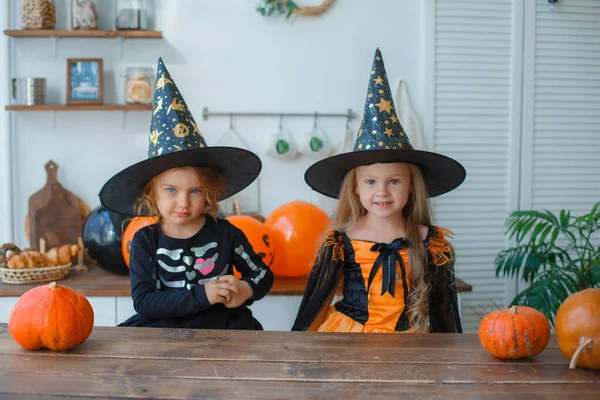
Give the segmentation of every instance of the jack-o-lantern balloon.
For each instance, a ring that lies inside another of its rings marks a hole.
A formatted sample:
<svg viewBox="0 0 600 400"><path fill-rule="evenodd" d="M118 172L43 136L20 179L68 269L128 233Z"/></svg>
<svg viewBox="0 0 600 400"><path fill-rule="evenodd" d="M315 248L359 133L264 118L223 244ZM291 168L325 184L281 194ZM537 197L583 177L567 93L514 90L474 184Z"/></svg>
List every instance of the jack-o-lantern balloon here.
<svg viewBox="0 0 600 400"><path fill-rule="evenodd" d="M228 221L238 228L245 234L255 253L261 256L264 263L268 266L272 265L275 255L275 248L270 236L269 232L265 225L255 218L245 215L235 215L227 218ZM238 271L234 269L234 275L240 279L241 275Z"/></svg>
<svg viewBox="0 0 600 400"><path fill-rule="evenodd" d="M130 222L125 229L122 239L122 253L127 266L129 267L131 244L133 238L136 232L140 229L146 226L157 223L157 217L134 217Z"/></svg>
<svg viewBox="0 0 600 400"><path fill-rule="evenodd" d="M277 256L274 260L271 269L276 276L283 276L292 277L308 275L311 270L317 250L319 237L328 227L330 220L327 214L320 208L307 202L295 201L283 205L274 210L267 218L264 223L271 233L277 252Z"/></svg>

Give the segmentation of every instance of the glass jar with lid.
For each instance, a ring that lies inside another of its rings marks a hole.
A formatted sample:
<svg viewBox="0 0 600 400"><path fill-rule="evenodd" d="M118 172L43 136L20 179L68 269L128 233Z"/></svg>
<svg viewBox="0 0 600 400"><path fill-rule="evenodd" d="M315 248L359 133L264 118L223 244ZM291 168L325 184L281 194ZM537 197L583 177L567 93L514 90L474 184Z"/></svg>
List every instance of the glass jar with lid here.
<svg viewBox="0 0 600 400"><path fill-rule="evenodd" d="M117 30L146 30L150 29L150 23L152 16L153 4L152 0L115 0L115 5L116 9L115 14L115 25Z"/></svg>
<svg viewBox="0 0 600 400"><path fill-rule="evenodd" d="M94 30L98 29L98 17L96 4L97 0L71 0L71 28L74 30Z"/></svg>
<svg viewBox="0 0 600 400"><path fill-rule="evenodd" d="M146 67L131 67L126 69L125 100L126 104L152 104L153 98L154 76L152 68Z"/></svg>
<svg viewBox="0 0 600 400"><path fill-rule="evenodd" d="M56 9L54 0L22 0L22 17L23 29L54 29L56 21Z"/></svg>

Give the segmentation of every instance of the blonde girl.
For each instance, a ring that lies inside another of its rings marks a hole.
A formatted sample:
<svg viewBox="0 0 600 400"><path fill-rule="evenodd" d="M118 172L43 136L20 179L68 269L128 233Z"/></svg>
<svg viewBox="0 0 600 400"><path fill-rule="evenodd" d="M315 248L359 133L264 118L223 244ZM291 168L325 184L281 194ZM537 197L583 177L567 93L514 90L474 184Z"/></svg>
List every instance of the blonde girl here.
<svg viewBox="0 0 600 400"><path fill-rule="evenodd" d="M461 184L465 177L465 170L458 162L439 154L414 150L396 116L379 48L375 55L363 120L353 152L338 155L317 162L306 171L305 180L314 190L339 200L331 225L325 233L294 325L292 330L315 330L327 332L462 332L457 303L453 263L454 257L452 247L447 241L451 231L432 225L427 198L448 192ZM342 298L331 305L335 293Z"/></svg>

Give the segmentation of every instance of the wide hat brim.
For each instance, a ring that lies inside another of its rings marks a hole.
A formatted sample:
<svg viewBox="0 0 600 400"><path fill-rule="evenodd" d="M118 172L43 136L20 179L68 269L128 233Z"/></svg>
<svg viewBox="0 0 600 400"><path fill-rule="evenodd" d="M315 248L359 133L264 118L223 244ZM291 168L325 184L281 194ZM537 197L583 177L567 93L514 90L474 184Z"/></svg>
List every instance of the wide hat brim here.
<svg viewBox="0 0 600 400"><path fill-rule="evenodd" d="M463 166L455 160L446 156L436 153L417 150L387 149L373 150L357 151L336 155L319 161L308 168L305 174L305 181L314 190L326 196L333 198L338 198L342 183L347 173L355 167L369 165L377 163L385 163L404 162L418 165L421 169L429 196L434 197L448 192L459 186L465 180L466 172Z"/></svg>
<svg viewBox="0 0 600 400"><path fill-rule="evenodd" d="M137 200L142 194L144 187L153 177L170 168L193 166L214 168L225 176L226 180L224 191L219 200L225 199L239 192L248 186L259 176L262 166L261 161L257 155L245 149L226 147L212 146L200 148L178 151L147 159L133 165L121 171L108 180L99 193L100 201L103 206L112 211L126 215L134 215L134 206Z"/></svg>

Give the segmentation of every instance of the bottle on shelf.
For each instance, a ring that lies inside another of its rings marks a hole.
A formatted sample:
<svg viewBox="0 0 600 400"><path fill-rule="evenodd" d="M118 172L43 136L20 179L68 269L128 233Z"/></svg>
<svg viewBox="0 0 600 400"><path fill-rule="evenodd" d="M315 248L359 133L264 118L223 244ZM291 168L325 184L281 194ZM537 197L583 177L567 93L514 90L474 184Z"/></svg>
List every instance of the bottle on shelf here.
<svg viewBox="0 0 600 400"><path fill-rule="evenodd" d="M71 0L71 28L74 30L94 30L98 29L98 16L95 2L98 0Z"/></svg>
<svg viewBox="0 0 600 400"><path fill-rule="evenodd" d="M115 16L115 25L117 30L146 30L150 29L149 24L152 14L151 0L115 0L115 5L116 9Z"/></svg>

